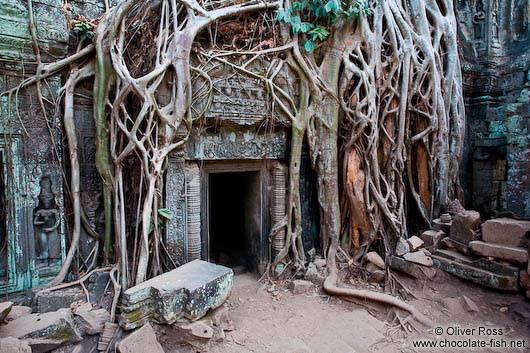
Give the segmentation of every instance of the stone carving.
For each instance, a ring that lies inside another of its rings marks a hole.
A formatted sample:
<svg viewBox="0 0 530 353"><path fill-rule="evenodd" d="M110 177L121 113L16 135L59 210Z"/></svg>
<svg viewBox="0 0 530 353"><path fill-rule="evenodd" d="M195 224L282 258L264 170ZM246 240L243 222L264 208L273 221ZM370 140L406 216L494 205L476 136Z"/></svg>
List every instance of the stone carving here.
<svg viewBox="0 0 530 353"><path fill-rule="evenodd" d="M483 0L478 0L476 4L475 11L475 12L473 16L473 20L475 39L478 40L483 40L485 36L485 19L486 15L485 14Z"/></svg>
<svg viewBox="0 0 530 353"><path fill-rule="evenodd" d="M34 209L33 218L37 248L37 259L41 261L41 265L48 265L61 260L61 243L58 231L60 220L60 212L57 208L55 200L55 196L52 191L52 183L50 177L46 176L41 178L40 184L41 190L39 196L39 205Z"/></svg>
<svg viewBox="0 0 530 353"><path fill-rule="evenodd" d="M188 159L218 160L233 159L280 159L284 157L286 146L286 137L283 131L277 133L267 134L258 134L252 131L222 131L216 135L202 135L191 139L188 145Z"/></svg>
<svg viewBox="0 0 530 353"><path fill-rule="evenodd" d="M183 265L186 261L187 248L186 239L186 210L185 189L184 166L184 159L170 158L166 174L165 203L165 207L171 210L173 217L168 222L166 229L166 246L172 259L177 265Z"/></svg>

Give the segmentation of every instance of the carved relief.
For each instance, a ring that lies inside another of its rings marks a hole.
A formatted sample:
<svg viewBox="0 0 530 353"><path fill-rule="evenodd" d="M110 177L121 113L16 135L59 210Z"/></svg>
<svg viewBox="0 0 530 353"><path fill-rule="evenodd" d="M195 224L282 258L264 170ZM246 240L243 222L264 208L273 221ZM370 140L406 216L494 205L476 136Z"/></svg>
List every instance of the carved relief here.
<svg viewBox="0 0 530 353"><path fill-rule="evenodd" d="M49 176L45 176L41 178L40 184L39 205L34 209L33 216L33 222L35 231L36 249L36 254L41 266L46 266L54 264L60 261L61 257L61 241L58 230L60 223L60 212L56 206L55 197L52 191L52 182Z"/></svg>
<svg viewBox="0 0 530 353"><path fill-rule="evenodd" d="M484 5L483 0L478 0L476 3L475 7L475 11L473 17L474 36L475 40L477 40L481 41L485 39L485 21L486 15L484 9Z"/></svg>

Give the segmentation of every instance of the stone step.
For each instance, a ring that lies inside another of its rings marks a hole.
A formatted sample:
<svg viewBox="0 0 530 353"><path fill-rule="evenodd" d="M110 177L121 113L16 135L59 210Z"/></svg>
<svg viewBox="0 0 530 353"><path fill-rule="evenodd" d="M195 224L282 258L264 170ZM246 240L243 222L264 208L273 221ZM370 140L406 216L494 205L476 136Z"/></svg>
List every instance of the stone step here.
<svg viewBox="0 0 530 353"><path fill-rule="evenodd" d="M443 270L460 278L491 288L507 291L518 291L518 276L511 276L501 275L479 268L447 258L443 256L433 255L432 258L435 266Z"/></svg>
<svg viewBox="0 0 530 353"><path fill-rule="evenodd" d="M481 257L473 257L464 255L458 252L453 251L444 249L445 250L438 250L434 255L442 256L449 259L474 267L501 275L505 276L516 277L518 276L519 270L517 267L498 262L498 261L491 260Z"/></svg>
<svg viewBox="0 0 530 353"><path fill-rule="evenodd" d="M530 221L519 220L510 218L498 218L496 219L492 219L487 221L482 224L482 240L489 243L492 243L515 247L528 247L529 240L528 235L530 231Z"/></svg>
<svg viewBox="0 0 530 353"><path fill-rule="evenodd" d="M471 250L477 254L488 257L493 257L495 258L513 262L525 263L529 261L529 256L528 249L519 247L512 247L498 244L488 243L481 241L473 241L469 243Z"/></svg>
<svg viewBox="0 0 530 353"><path fill-rule="evenodd" d="M231 290L233 283L233 271L229 268L200 260L195 260L176 269L146 281L125 291L122 300L122 314L120 318L120 326L127 330L139 327L149 320L153 320L158 323L171 324L183 315L188 319L195 320L205 315L210 308L216 308L224 302Z"/></svg>

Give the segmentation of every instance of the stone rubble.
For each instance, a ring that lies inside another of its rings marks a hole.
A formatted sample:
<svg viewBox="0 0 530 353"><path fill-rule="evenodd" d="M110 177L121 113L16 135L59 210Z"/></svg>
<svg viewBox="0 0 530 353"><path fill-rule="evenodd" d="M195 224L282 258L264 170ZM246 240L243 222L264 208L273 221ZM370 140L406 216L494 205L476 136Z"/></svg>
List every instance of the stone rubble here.
<svg viewBox="0 0 530 353"><path fill-rule="evenodd" d="M31 308L27 306L22 306L14 305L11 309L5 320L10 321L12 321L21 317L28 315L32 313L32 308Z"/></svg>
<svg viewBox="0 0 530 353"><path fill-rule="evenodd" d="M95 335L100 334L103 329L104 324L110 320L110 315L106 309L100 308L101 309L86 311L77 311L75 314L75 320L81 332L85 333L89 335Z"/></svg>
<svg viewBox="0 0 530 353"><path fill-rule="evenodd" d="M32 353L32 351L30 347L27 342L13 337L7 337L5 338L0 338L0 352L5 353Z"/></svg>
<svg viewBox="0 0 530 353"><path fill-rule="evenodd" d="M398 256L402 256L409 252L410 252L410 246L406 239L399 237L399 238L396 245L395 254Z"/></svg>
<svg viewBox="0 0 530 353"><path fill-rule="evenodd" d="M122 340L120 342L117 346L118 352L123 353L165 353L161 345L158 341L156 337L155 333L153 329L149 323L145 323L140 329L136 330L128 336Z"/></svg>
<svg viewBox="0 0 530 353"><path fill-rule="evenodd" d="M480 215L477 211L467 210L456 214L452 222L450 229L450 238L460 242L466 245L471 241L478 239L478 235L477 230L479 229L480 221Z"/></svg>
<svg viewBox="0 0 530 353"><path fill-rule="evenodd" d="M488 243L481 241L473 241L468 244L473 252L479 255L488 257L492 257L512 262L525 263L529 262L529 256L528 249L519 247L514 247L508 246L492 243Z"/></svg>
<svg viewBox="0 0 530 353"><path fill-rule="evenodd" d="M300 294L305 293L313 289L314 288L314 284L312 282L304 280L295 280L291 282L290 287L291 290L293 294Z"/></svg>
<svg viewBox="0 0 530 353"><path fill-rule="evenodd" d="M424 243L424 247L429 250L429 251L434 252L440 247L440 243L443 238L445 237L445 233L443 231L439 230L438 231L434 230L430 230L423 232L420 237L420 238ZM402 256L402 254L397 254L398 256Z"/></svg>
<svg viewBox="0 0 530 353"><path fill-rule="evenodd" d="M0 303L0 324L3 323L12 309L13 306L13 302L9 301L4 302Z"/></svg>
<svg viewBox="0 0 530 353"><path fill-rule="evenodd" d="M408 253L403 256L403 258L407 261L415 263L421 265L429 267L433 267L433 262L431 258L432 257L427 256L423 251L419 250L417 251Z"/></svg>
<svg viewBox="0 0 530 353"><path fill-rule="evenodd" d="M415 251L419 249L424 245L424 241L420 239L420 238L416 236L413 236L407 239L407 240L410 246L411 251Z"/></svg>
<svg viewBox="0 0 530 353"><path fill-rule="evenodd" d="M384 261L378 253L374 251L370 252L369 251L366 255L366 259L381 269L385 269L385 263Z"/></svg>

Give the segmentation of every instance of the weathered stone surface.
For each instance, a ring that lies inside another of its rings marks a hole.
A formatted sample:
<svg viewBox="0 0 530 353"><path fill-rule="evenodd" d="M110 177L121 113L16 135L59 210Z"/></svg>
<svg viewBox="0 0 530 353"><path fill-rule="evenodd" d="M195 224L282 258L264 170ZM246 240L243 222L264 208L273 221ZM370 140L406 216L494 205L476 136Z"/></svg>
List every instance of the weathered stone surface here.
<svg viewBox="0 0 530 353"><path fill-rule="evenodd" d="M195 260L176 269L151 279L127 290L123 295L122 312L120 319L120 326L127 330L138 327L151 319L158 323L165 323L169 324L175 322L182 314L189 319L195 320L205 315L208 310L220 306L227 298L233 283L233 271L229 268L200 260Z"/></svg>
<svg viewBox="0 0 530 353"><path fill-rule="evenodd" d="M472 300L466 296L464 296L462 297L463 301L463 306L466 311L471 312L479 312L480 310L476 303Z"/></svg>
<svg viewBox="0 0 530 353"><path fill-rule="evenodd" d="M526 289L530 289L530 276L527 271L521 270L520 275L520 286Z"/></svg>
<svg viewBox="0 0 530 353"><path fill-rule="evenodd" d="M381 283L385 278L385 271L381 270L376 270L368 277L368 281L374 283Z"/></svg>
<svg viewBox="0 0 530 353"><path fill-rule="evenodd" d="M291 282L290 288L293 294L301 294L309 291L313 289L314 287L313 283L305 280L295 280Z"/></svg>
<svg viewBox="0 0 530 353"><path fill-rule="evenodd" d="M304 279L310 281L315 284L319 286L322 286L325 279L325 277L318 271L317 267L314 263L310 263L306 272L304 276Z"/></svg>
<svg viewBox="0 0 530 353"><path fill-rule="evenodd" d="M427 267L423 266L407 261L400 257L394 256L389 256L389 265L391 269L403 272L415 278L420 279L427 279L431 280L435 277L436 273L436 269L432 267Z"/></svg>
<svg viewBox="0 0 530 353"><path fill-rule="evenodd" d="M225 304L215 309L209 315L210 319L211 318L213 325L219 327L224 331L233 331L234 329L233 323L228 306Z"/></svg>
<svg viewBox="0 0 530 353"><path fill-rule="evenodd" d="M40 294L36 297L37 306L36 311L40 313L44 313L49 312L56 311L62 308L69 308L72 303L82 300L86 299L85 295L81 289L77 288L66 288L66 289L51 291Z"/></svg>
<svg viewBox="0 0 530 353"><path fill-rule="evenodd" d="M365 268L368 273L372 273L380 269L379 267L370 262L368 262L365 267Z"/></svg>
<svg viewBox="0 0 530 353"><path fill-rule="evenodd" d="M416 236L413 236L407 239L407 240L410 246L410 248L413 252L414 251L420 248L424 245L424 241L420 239L420 238Z"/></svg>
<svg viewBox="0 0 530 353"><path fill-rule="evenodd" d="M7 321L12 321L21 317L28 315L32 313L32 309L30 307L26 306L20 306L14 305L11 309L9 313L6 318Z"/></svg>
<svg viewBox="0 0 530 353"><path fill-rule="evenodd" d="M449 248L453 248L457 250L459 252L465 255L470 255L471 252L468 246L456 240L452 239L448 237L446 237L441 240L441 245L442 245Z"/></svg>
<svg viewBox="0 0 530 353"><path fill-rule="evenodd" d="M13 302L7 301L8 302L4 302L0 303L0 323L3 323L6 318L11 310L13 306Z"/></svg>
<svg viewBox="0 0 530 353"><path fill-rule="evenodd" d="M0 338L0 352L5 353L32 353L32 351L30 347L27 342L13 337L7 337L5 338Z"/></svg>
<svg viewBox="0 0 530 353"><path fill-rule="evenodd" d="M493 219L487 221L482 224L482 240L489 243L493 243L516 247L528 247L528 235L530 231L530 221L519 220L508 218L499 218Z"/></svg>
<svg viewBox="0 0 530 353"><path fill-rule="evenodd" d="M77 343L71 344L57 348L57 349L53 350L53 353L90 353L88 352L96 353L97 350L92 351L98 344L99 336L88 336L84 337L82 341Z"/></svg>
<svg viewBox="0 0 530 353"><path fill-rule="evenodd" d="M39 314L31 314L9 322L7 325L0 327L0 337L12 337L27 340L34 353L42 352L46 352L62 345L81 340L81 336L75 326L73 317L70 309L59 309L58 311Z"/></svg>
<svg viewBox="0 0 530 353"><path fill-rule="evenodd" d="M456 215L453 220L450 229L450 237L455 240L459 241L464 244L468 244L470 241L477 240L478 236L476 230L478 229L480 222L480 214L476 211L466 210L465 212L461 212Z"/></svg>
<svg viewBox="0 0 530 353"><path fill-rule="evenodd" d="M410 246L406 239L399 237L399 238L396 244L395 254L398 256L402 256L409 252L410 252Z"/></svg>
<svg viewBox="0 0 530 353"><path fill-rule="evenodd" d="M324 259L316 259L315 258L314 263L318 270L325 268L323 267L326 267L326 260Z"/></svg>
<svg viewBox="0 0 530 353"><path fill-rule="evenodd" d="M436 219L432 221L432 224L433 230L438 230L442 231L446 234L450 234L450 228L452 224L452 221L447 223L444 222L440 219Z"/></svg>
<svg viewBox="0 0 530 353"><path fill-rule="evenodd" d="M368 252L366 255L367 260L382 269L386 268L385 267L385 263L384 261L377 252L373 251L372 252Z"/></svg>
<svg viewBox="0 0 530 353"><path fill-rule="evenodd" d="M145 325L131 334L120 342L117 347L120 353L143 353L147 352L152 353L164 353L164 351L157 339L154 331L150 324L146 323Z"/></svg>
<svg viewBox="0 0 530 353"><path fill-rule="evenodd" d="M469 244L472 251L480 255L488 257L488 256L500 259L514 262L525 263L529 261L529 257L528 250L525 248L504 246L498 244L488 243L480 241L473 241L469 243Z"/></svg>
<svg viewBox="0 0 530 353"><path fill-rule="evenodd" d="M447 206L445 210L448 213L451 215L455 215L461 212L465 211L465 208L463 207L458 199L454 199L456 200L452 200Z"/></svg>
<svg viewBox="0 0 530 353"><path fill-rule="evenodd" d="M179 329L181 330L182 336L190 336L191 339L209 339L213 337L214 331L212 327L203 321L204 319L198 321L180 325L178 325Z"/></svg>
<svg viewBox="0 0 530 353"><path fill-rule="evenodd" d="M89 335L95 335L101 333L102 330L105 323L106 322L110 321L110 315L106 309L102 308L96 310L76 312L75 320L79 327L80 331L84 332Z"/></svg>
<svg viewBox="0 0 530 353"><path fill-rule="evenodd" d="M433 266L433 263L431 258L426 255L423 251L420 250L418 251L408 253L403 256L404 259L410 262L417 263L417 264L429 267Z"/></svg>
<svg viewBox="0 0 530 353"><path fill-rule="evenodd" d="M517 268L506 266L493 262L482 259L476 260L452 251L446 250L438 250L432 257L435 266L462 279L471 281L478 284L491 288L508 291L518 291L518 272Z"/></svg>
<svg viewBox="0 0 530 353"><path fill-rule="evenodd" d="M442 231L438 230L429 230L424 232L423 232L421 236L420 235L421 240L423 240L425 248L432 252L436 251L439 248L441 240L445 237L445 233Z"/></svg>

